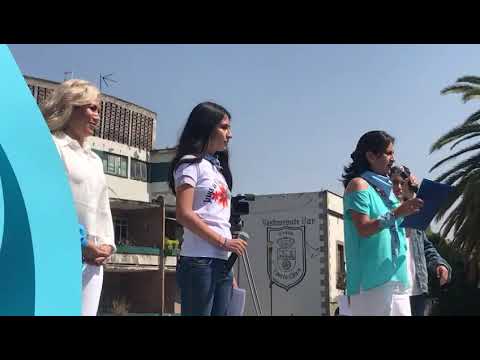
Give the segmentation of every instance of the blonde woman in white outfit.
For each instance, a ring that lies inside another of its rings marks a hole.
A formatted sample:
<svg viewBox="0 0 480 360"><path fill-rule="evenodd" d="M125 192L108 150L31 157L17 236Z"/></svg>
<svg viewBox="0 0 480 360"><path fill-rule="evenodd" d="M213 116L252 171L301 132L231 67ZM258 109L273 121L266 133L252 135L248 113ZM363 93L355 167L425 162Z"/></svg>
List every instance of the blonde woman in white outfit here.
<svg viewBox="0 0 480 360"><path fill-rule="evenodd" d="M113 223L109 203L108 190L101 160L89 147L86 143L87 137L92 135L99 122L100 94L97 88L86 81L73 79L64 82L53 92L42 107L42 111L64 164L71 188L77 212L79 223L84 226L87 234L88 244L82 248L83 259L85 263L82 269L82 315L93 316L97 314L103 282L103 269L102 265L109 256L115 251Z"/></svg>

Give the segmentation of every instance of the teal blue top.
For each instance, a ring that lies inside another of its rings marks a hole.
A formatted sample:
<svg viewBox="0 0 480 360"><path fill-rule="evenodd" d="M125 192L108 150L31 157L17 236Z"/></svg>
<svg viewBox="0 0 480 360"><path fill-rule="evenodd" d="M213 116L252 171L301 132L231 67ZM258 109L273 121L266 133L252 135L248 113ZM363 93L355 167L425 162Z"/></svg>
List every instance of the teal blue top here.
<svg viewBox="0 0 480 360"><path fill-rule="evenodd" d="M397 220L392 229L385 228L372 235L365 237L360 236L352 220L350 210L367 215L372 219L378 218L399 205L398 201L394 203L392 209L388 208L377 192L370 186L365 190L348 193L344 196L344 225L347 280L347 295L354 295L359 293L360 289L365 290L377 287L389 281L400 281L406 288L410 287L407 271L406 254L406 240L404 227L398 227L402 220ZM399 238L399 254L396 260L392 260L392 236L391 231L396 231Z"/></svg>

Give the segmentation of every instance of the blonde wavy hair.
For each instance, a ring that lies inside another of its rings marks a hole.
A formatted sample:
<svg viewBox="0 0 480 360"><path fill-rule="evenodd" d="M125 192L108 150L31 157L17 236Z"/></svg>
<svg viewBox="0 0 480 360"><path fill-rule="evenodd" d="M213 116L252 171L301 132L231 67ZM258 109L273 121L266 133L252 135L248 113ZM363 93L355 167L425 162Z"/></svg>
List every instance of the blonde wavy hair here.
<svg viewBox="0 0 480 360"><path fill-rule="evenodd" d="M99 101L100 96L100 92L94 85L87 81L78 79L72 79L63 82L54 90L41 107L43 115L51 132L52 133L64 130L70 120L74 107L87 105Z"/></svg>

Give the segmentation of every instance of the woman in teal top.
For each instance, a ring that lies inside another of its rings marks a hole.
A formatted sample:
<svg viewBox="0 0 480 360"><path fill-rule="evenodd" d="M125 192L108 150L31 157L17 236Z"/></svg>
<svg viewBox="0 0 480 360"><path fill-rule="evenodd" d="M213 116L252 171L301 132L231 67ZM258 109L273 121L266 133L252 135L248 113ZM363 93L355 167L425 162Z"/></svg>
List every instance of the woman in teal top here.
<svg viewBox="0 0 480 360"><path fill-rule="evenodd" d="M404 217L418 211L424 203L419 199L413 199L400 205L392 191L392 186L388 174L394 162L394 138L384 131L371 131L361 136L355 151L350 155L353 161L349 166L344 168L343 183L345 188L344 203L344 217L345 249L347 273L347 293L350 297L353 315L410 315L410 305L406 290L410 285L408 280L406 262L406 243L404 230L400 225Z"/></svg>

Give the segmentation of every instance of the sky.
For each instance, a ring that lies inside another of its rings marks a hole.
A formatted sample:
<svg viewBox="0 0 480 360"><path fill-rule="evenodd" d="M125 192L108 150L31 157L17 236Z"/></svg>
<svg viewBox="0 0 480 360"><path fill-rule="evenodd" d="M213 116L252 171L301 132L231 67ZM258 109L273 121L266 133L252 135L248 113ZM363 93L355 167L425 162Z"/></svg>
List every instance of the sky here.
<svg viewBox="0 0 480 360"><path fill-rule="evenodd" d="M188 116L195 105L208 99L226 107L232 115L231 165L234 178L233 193L277 194L329 190L342 195L343 188L339 180L360 136L369 130L385 130L396 138L395 151L397 162L408 166L420 178L433 179L442 172L429 173L429 169L439 160L451 152L447 149L429 154L430 145L442 135L462 122L479 107L478 101L463 103L458 95L440 95L440 91L464 75L480 75L480 45L321 45L249 45L245 44L217 45L107 45L66 45L18 44L9 46L23 74L55 81L64 81L64 72L71 71L75 77L92 81L98 86L99 75L113 74L114 83L108 88L103 85L103 92L137 104L157 113L155 148L174 147Z"/></svg>

